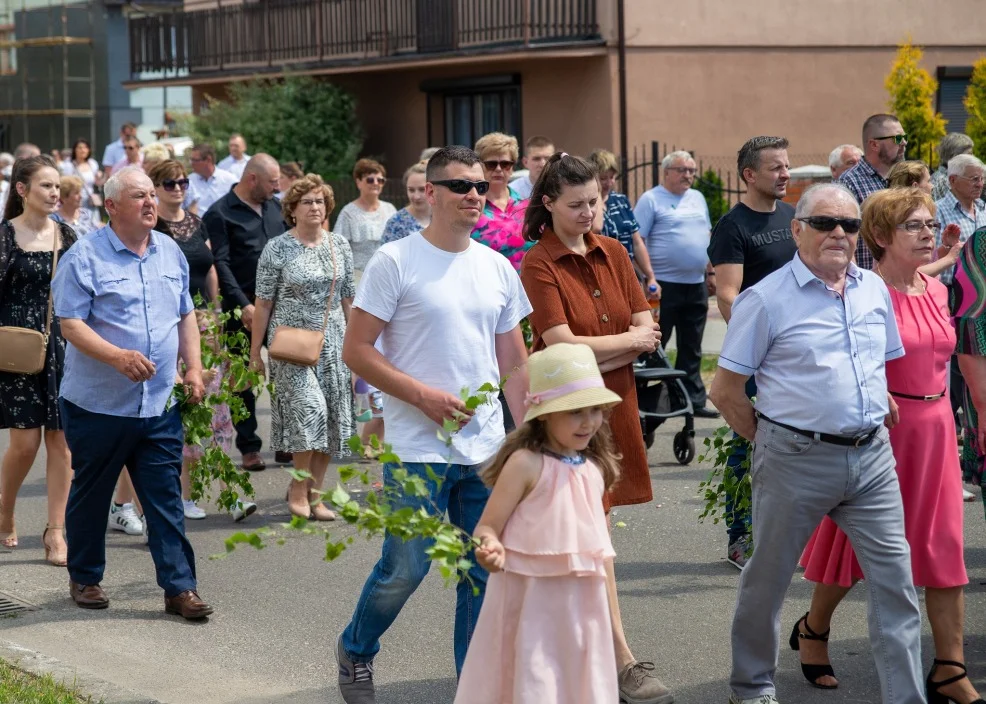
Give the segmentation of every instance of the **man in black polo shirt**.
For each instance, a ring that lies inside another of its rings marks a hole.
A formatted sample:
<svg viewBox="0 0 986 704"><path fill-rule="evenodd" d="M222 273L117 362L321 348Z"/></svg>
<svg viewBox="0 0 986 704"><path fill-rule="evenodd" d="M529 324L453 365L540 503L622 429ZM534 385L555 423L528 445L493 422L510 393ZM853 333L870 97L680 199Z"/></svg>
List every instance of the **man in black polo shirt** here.
<svg viewBox="0 0 986 704"><path fill-rule="evenodd" d="M257 264L266 242L286 231L280 204L272 198L277 191L280 174L279 164L272 156L260 153L252 157L245 167L240 181L228 193L213 204L203 218L209 236L218 275L224 310L231 311L238 307L242 309L242 319L232 318L227 325L230 333L242 328L249 334L252 328ZM247 390L241 395L251 416L236 425L236 445L242 455L244 470L259 471L266 467L260 455L262 440L257 434L257 424L254 392Z"/></svg>
<svg viewBox="0 0 986 704"><path fill-rule="evenodd" d="M747 188L739 203L720 219L713 232L708 252L711 264L715 267L717 304L725 322L730 320L732 303L741 292L792 260L797 248L792 236L791 223L794 217L794 208L780 200L786 195L789 179L788 140L780 137L761 136L749 139L738 152L738 173ZM727 560L741 570L745 565L750 541L750 515L748 510L734 512L731 502L727 502L726 511L728 541ZM746 452L734 452L728 463L738 480L746 473L740 466L745 458ZM752 376L747 383L746 393L752 398L757 392Z"/></svg>

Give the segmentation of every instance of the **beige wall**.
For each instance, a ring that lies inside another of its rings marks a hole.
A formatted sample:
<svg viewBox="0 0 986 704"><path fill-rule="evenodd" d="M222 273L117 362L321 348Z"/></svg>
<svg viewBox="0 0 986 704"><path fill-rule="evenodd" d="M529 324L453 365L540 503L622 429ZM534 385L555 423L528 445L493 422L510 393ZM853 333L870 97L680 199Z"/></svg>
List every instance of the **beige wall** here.
<svg viewBox="0 0 986 704"><path fill-rule="evenodd" d="M628 101L630 145L656 139L699 152L699 156L731 158L746 139L759 134L779 134L791 139L790 153L802 164L821 161L838 143L859 143L861 126L867 115L887 110L887 94L883 84L894 57L895 47L865 49L713 49L698 51L675 49L632 49L628 51ZM927 51L923 66L933 73L938 65L970 65L980 54L970 49L940 49Z"/></svg>

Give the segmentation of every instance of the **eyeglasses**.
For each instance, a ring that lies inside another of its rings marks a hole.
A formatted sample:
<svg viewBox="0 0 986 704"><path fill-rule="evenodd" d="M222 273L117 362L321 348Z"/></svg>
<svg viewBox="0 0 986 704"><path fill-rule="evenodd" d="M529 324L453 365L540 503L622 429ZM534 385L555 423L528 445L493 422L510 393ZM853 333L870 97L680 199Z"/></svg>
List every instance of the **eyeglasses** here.
<svg viewBox="0 0 986 704"><path fill-rule="evenodd" d="M667 170L677 172L683 174L690 175L694 175L697 173L697 169L693 167L668 167Z"/></svg>
<svg viewBox="0 0 986 704"><path fill-rule="evenodd" d="M162 181L161 186L167 191L173 191L177 189L186 190L189 185L189 179L185 178L179 179L167 179Z"/></svg>
<svg viewBox="0 0 986 704"><path fill-rule="evenodd" d="M314 207L324 207L326 203L324 199L303 199L298 202L299 204L309 208Z"/></svg>
<svg viewBox="0 0 986 704"><path fill-rule="evenodd" d="M832 232L836 227L841 226L843 230L846 234L855 234L859 232L861 225L861 220L857 218L839 218L827 216L812 216L796 219L807 224L813 229L823 232Z"/></svg>
<svg viewBox="0 0 986 704"><path fill-rule="evenodd" d="M906 142L907 136L905 132L904 134L891 135L879 137L875 137L872 139L879 141L884 140L888 140L893 139L896 145L900 145Z"/></svg>
<svg viewBox="0 0 986 704"><path fill-rule="evenodd" d="M925 227L937 234L942 228L942 224L936 220L920 221L922 220L910 220L896 225L896 229L901 229L914 234L921 232Z"/></svg>
<svg viewBox="0 0 986 704"><path fill-rule="evenodd" d="M514 162L507 160L488 160L482 162L484 167L489 171L495 171L498 167L503 171L513 170Z"/></svg>
<svg viewBox="0 0 986 704"><path fill-rule="evenodd" d="M380 185L384 185L386 181L385 177L368 176L364 178L364 182L368 184L373 185L379 183Z"/></svg>
<svg viewBox="0 0 986 704"><path fill-rule="evenodd" d="M484 195L488 192L490 185L488 181L473 181L461 179L450 179L448 180L438 180L430 182L436 186L444 186L457 195L468 195L474 187L478 195Z"/></svg>
<svg viewBox="0 0 986 704"><path fill-rule="evenodd" d="M959 178L970 181L974 184L980 184L984 183L984 175L981 175L973 177L965 176L964 175L956 176Z"/></svg>

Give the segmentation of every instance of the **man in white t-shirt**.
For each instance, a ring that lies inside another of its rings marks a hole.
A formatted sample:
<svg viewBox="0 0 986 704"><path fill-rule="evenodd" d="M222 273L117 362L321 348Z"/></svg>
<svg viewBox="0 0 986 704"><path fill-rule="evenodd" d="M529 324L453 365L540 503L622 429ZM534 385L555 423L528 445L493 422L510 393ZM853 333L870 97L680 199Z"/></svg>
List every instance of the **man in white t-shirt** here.
<svg viewBox="0 0 986 704"><path fill-rule="evenodd" d="M228 145L229 151L229 155L221 160L218 164L218 168L233 174L237 180L241 179L244 170L251 157L246 151L247 147L245 140L240 134L233 134L229 139Z"/></svg>
<svg viewBox="0 0 986 704"><path fill-rule="evenodd" d="M526 350L519 322L533 310L515 270L504 256L469 237L483 211L488 187L478 155L467 147L453 146L440 149L428 163L426 193L432 208L432 221L427 229L381 247L371 258L360 281L345 338L342 358L351 370L384 393L387 412L387 439L409 473L421 476L434 491L428 498L405 497L400 505L449 513L450 521L471 535L490 495L476 470L496 453L504 439L503 412L496 397L471 412L458 395L463 387L475 391L482 385L506 377L504 395L513 417L522 419L527 388ZM346 704L375 704L372 662L380 647L379 640L430 569L425 541L386 536L381 557L364 586L353 617L337 643L340 691ZM454 636L455 667L460 672L483 599L488 574L476 564L469 572L473 583L458 584ZM449 448L438 436L444 419L463 418ZM440 490L427 478L426 464L444 479ZM384 482L390 485L396 465L384 465ZM382 353L374 347L379 338Z"/></svg>

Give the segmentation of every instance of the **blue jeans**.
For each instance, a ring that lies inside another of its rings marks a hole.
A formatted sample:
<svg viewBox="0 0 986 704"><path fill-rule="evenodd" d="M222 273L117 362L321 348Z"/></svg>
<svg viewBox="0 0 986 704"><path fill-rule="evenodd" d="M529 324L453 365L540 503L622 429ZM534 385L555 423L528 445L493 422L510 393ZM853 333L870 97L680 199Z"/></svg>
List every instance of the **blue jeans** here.
<svg viewBox="0 0 986 704"><path fill-rule="evenodd" d="M749 509L735 511L731 498L727 496L725 508L725 519L727 527L728 542L731 544L743 536L751 534L751 515ZM727 465L733 472L735 477L738 481L747 475L747 469L741 466L747 456L746 449L742 447L735 450L727 460ZM757 389L754 377L751 376L746 382L745 393L751 399L757 395ZM736 433L732 433L734 439L739 437Z"/></svg>
<svg viewBox="0 0 986 704"><path fill-rule="evenodd" d="M180 413L177 405L155 418L124 417L93 413L61 398L60 403L67 444L72 454L73 477L65 518L69 574L72 581L86 586L102 582L105 566L105 540L107 517L117 481L124 465L128 468L137 495L141 502L148 531L148 543L157 574L157 583L169 598L196 587L194 552L185 535L180 476L184 436Z"/></svg>
<svg viewBox="0 0 986 704"><path fill-rule="evenodd" d="M343 650L355 662L370 662L380 650L380 638L392 624L405 604L429 571L430 561L425 552L428 544L423 538L406 541L388 534L384 540L381 556L364 586L351 621L342 635ZM443 467L436 463L431 468L444 480L439 488L428 479L424 463L406 463L402 466L411 474L423 477L432 492L428 497L402 497L393 507L425 508L443 514L447 511L450 522L471 535L474 531L491 492L476 475L477 466L451 464ZM474 584L463 581L458 584L454 631L454 654L457 673L461 670L483 601L488 573L476 563L468 572ZM385 464L383 470L385 486L395 487L392 472L402 465ZM478 588L479 594L473 594L473 584Z"/></svg>

